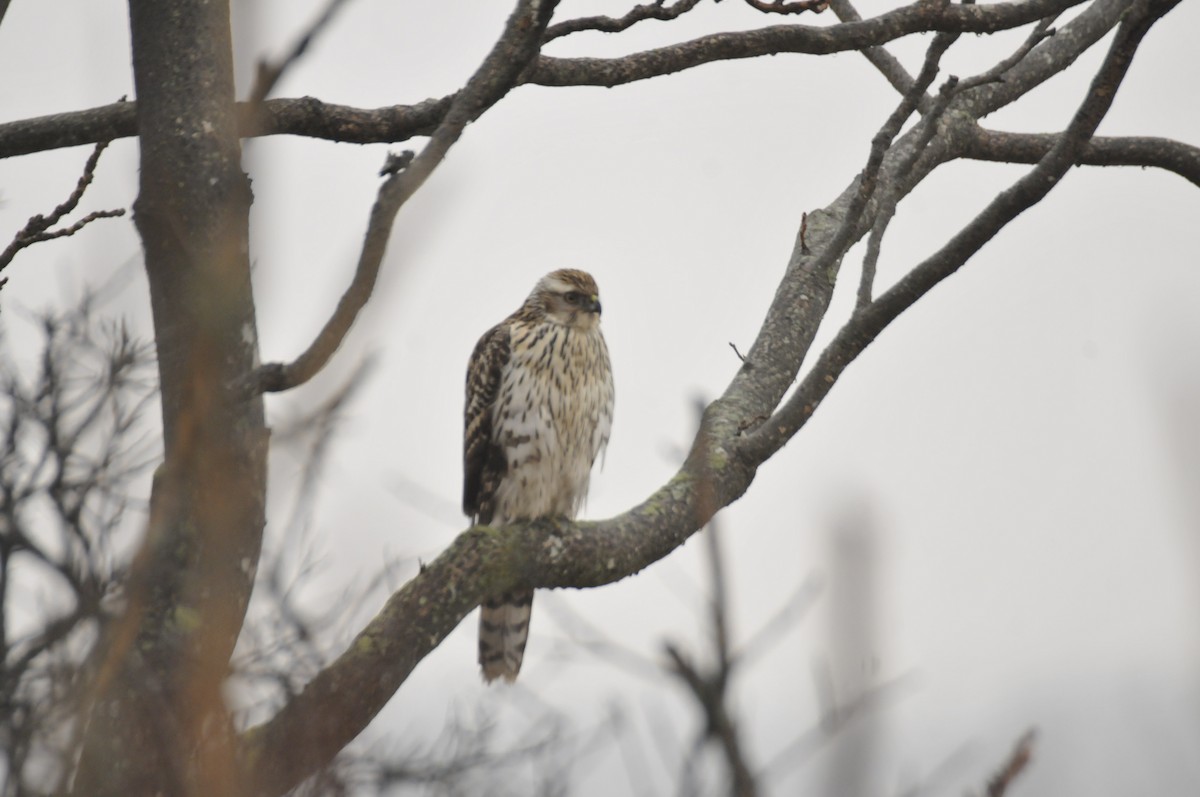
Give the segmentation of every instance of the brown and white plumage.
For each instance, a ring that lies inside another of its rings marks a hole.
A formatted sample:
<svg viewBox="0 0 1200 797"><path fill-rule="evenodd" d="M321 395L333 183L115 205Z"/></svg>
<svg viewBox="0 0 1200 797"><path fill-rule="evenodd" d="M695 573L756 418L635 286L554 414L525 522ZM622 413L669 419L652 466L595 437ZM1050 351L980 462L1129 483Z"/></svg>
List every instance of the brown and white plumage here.
<svg viewBox="0 0 1200 797"><path fill-rule="evenodd" d="M610 438L614 392L607 347L600 329L600 297L594 279L584 271L563 269L544 276L520 308L481 337L471 356L466 383L463 510L476 523L494 525L547 517L575 518L586 497L592 465ZM519 589L488 599L480 609L479 660L486 682L502 677L511 682L519 673L528 632L533 590Z"/></svg>

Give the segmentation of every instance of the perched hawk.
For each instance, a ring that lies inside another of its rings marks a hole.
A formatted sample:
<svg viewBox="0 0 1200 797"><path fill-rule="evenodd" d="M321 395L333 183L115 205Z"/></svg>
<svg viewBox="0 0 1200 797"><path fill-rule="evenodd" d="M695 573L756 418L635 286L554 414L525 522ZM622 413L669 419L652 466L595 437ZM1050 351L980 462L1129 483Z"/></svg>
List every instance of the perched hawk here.
<svg viewBox="0 0 1200 797"><path fill-rule="evenodd" d="M601 304L595 280L586 272L566 268L544 276L518 310L483 335L471 355L466 380L463 511L476 523L499 526L516 521L552 517L574 518L586 498L592 465L609 440L615 398L608 353L600 327ZM518 675L527 638L533 589L517 589L488 599L481 608L479 632L479 660L485 682L501 677L512 683Z"/></svg>

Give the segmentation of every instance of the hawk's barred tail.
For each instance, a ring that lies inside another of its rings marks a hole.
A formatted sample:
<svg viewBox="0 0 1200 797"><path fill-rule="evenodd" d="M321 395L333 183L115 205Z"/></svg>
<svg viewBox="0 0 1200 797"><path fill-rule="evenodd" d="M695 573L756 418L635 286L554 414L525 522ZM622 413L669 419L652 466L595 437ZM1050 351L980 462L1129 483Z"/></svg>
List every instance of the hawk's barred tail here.
<svg viewBox="0 0 1200 797"><path fill-rule="evenodd" d="M481 608L479 631L479 660L484 680L489 683L500 677L511 683L515 680L519 672L528 635L533 591L528 588L507 592L495 598L485 601Z"/></svg>

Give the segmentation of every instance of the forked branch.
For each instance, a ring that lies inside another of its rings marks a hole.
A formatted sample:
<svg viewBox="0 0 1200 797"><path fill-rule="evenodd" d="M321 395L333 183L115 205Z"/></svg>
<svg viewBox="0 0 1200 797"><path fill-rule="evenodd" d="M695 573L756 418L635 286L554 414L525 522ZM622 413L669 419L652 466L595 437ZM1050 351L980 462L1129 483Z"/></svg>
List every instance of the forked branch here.
<svg viewBox="0 0 1200 797"><path fill-rule="evenodd" d="M12 241L0 254L0 271L8 266L19 251L34 244L52 239L71 236L92 222L102 218L120 217L126 213L124 209L105 210L92 212L69 226L57 229L50 229L68 214L75 210L93 179L101 155L109 142L98 143L87 161L74 189L65 201L56 207L47 215L38 214L30 218L26 224L14 237ZM0 288L7 280L0 279Z"/></svg>
<svg viewBox="0 0 1200 797"><path fill-rule="evenodd" d="M595 31L611 33L621 32L642 21L651 20L669 21L678 17L696 7L701 0L680 0L669 6L664 0L656 0L655 2L638 5L621 17L597 16L583 17L556 23L548 27L543 37L543 43L575 33L585 31Z"/></svg>
<svg viewBox="0 0 1200 797"><path fill-rule="evenodd" d="M521 0L508 21L500 39L462 90L458 92L424 149L410 161L403 159L403 167L388 168L370 215L365 239L354 278L340 299L333 313L308 348L292 362L266 364L253 373L246 391L250 394L285 391L305 383L322 370L339 347L373 291L396 215L404 204L426 181L461 135L466 126L498 101L516 84L523 69L535 56L555 3Z"/></svg>
<svg viewBox="0 0 1200 797"><path fill-rule="evenodd" d="M836 263L823 271L811 267L818 254L796 253L754 345L724 396L706 408L699 432L680 472L640 505L619 516L600 522L538 522L513 524L501 530L474 528L462 533L449 548L403 586L338 659L320 673L271 720L247 732L241 740L245 759L262 764L255 773L257 794L274 794L300 781L307 770L283 763L303 761L318 767L365 727L423 658L439 644L483 598L521 584L539 588L600 586L624 578L669 554L749 487L759 466L794 435L850 361L897 315L956 269L994 233L1043 196L1075 160L1106 111L1145 30L1178 0L1138 3L1123 22L1103 64L1072 123L1038 165L938 252L852 319L831 344L791 398L769 421L747 428L747 421L777 406L805 356L833 288ZM832 240L859 186L853 186L827 209L809 215L808 235L814 252L822 252ZM938 135L912 166L907 179L916 179L955 153ZM891 180L912 141L895 143L882 166ZM1071 24L1092 24L1087 11ZM865 233L866 218L856 228Z"/></svg>
<svg viewBox="0 0 1200 797"><path fill-rule="evenodd" d="M863 21L831 26L777 25L754 30L715 34L618 58L554 58L542 56L518 78L517 83L550 86L613 86L679 72L717 61L745 59L785 53L824 54L877 47L910 35L931 32L988 33L1019 27L1083 4L1087 0L1037 0L979 5L934 3L919 1ZM266 100L259 113L243 102L240 133L246 137L287 134L351 143L398 143L419 135L429 135L445 117L454 99L451 95L414 104L365 109L330 104L311 98ZM134 103L120 103L92 109L0 124L0 158L137 135L137 123ZM1099 0L1103 4L1126 6L1129 0ZM666 8L674 10L681 2Z"/></svg>
<svg viewBox="0 0 1200 797"><path fill-rule="evenodd" d="M247 102L250 114L255 117L259 112L262 104L286 71L303 56L319 34L326 29L336 14L347 0L328 0L323 10L297 39L285 56L276 61L260 60L257 66L256 77Z"/></svg>
<svg viewBox="0 0 1200 797"><path fill-rule="evenodd" d="M781 410L737 444L741 455L759 462L779 449L808 419L842 372L896 317L960 267L1012 220L1045 197L1078 159L1089 138L1108 111L1137 48L1149 27L1177 4L1180 0L1140 0L1121 24L1106 57L1072 121L1035 168L994 199L989 205L937 252L909 272L891 289L852 318L823 352L814 367Z"/></svg>

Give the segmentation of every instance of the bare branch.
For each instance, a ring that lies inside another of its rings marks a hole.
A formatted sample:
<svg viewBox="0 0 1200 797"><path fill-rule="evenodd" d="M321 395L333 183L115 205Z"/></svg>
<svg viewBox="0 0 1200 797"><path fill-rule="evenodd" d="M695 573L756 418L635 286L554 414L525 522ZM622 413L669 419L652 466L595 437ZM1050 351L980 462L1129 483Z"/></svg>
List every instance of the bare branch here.
<svg viewBox="0 0 1200 797"><path fill-rule="evenodd" d="M623 31L642 21L651 19L665 21L674 19L691 10L699 4L700 0L679 0L668 7L665 0L655 0L655 2L638 5L621 17L596 16L576 18L549 26L543 37L543 44L558 38L581 31L596 31L613 33Z"/></svg>
<svg viewBox="0 0 1200 797"><path fill-rule="evenodd" d="M536 65L521 75L518 83L551 86L594 85L611 86L678 72L711 62L751 58L781 53L825 54L879 46L906 36L930 31L990 33L1026 25L1081 4L1087 0L1023 0L1019 2L977 5L918 2L864 21L832 26L778 25L755 30L706 36L686 42L614 59L538 57ZM429 135L445 116L454 98L444 96L419 103L370 110L330 104L311 98L267 100L256 115L247 103L240 104L240 134L246 137L287 134L352 143L397 143L418 135ZM136 104L120 103L98 108L0 124L0 158L137 135ZM1106 9L1122 11L1131 0L1101 0ZM1103 34L1115 20L1106 16L1092 27ZM1055 73L1066 65L1049 58L1044 67ZM1020 96L1028 87L1011 95Z"/></svg>
<svg viewBox="0 0 1200 797"><path fill-rule="evenodd" d="M87 188L91 184L101 154L110 142L105 141L97 144L87 161L74 189L65 201L52 210L48 215L36 215L30 218L24 227L19 231L6 249L0 253L0 270L4 269L21 249L43 241L71 236L96 219L124 216L125 209L98 211L89 214L71 226L55 230L49 229L77 207Z"/></svg>
<svg viewBox="0 0 1200 797"><path fill-rule="evenodd" d="M744 0L746 4L759 11L765 13L787 15L811 12L820 13L830 6L828 0L769 0Z"/></svg>
<svg viewBox="0 0 1200 797"><path fill-rule="evenodd" d="M988 782L986 792L987 797L1003 797L1012 783L1028 766L1032 759L1034 743L1036 739L1036 730L1032 729L1023 734L1018 740L1006 761L996 773Z"/></svg>
<svg viewBox="0 0 1200 797"><path fill-rule="evenodd" d="M901 95L907 94L913 83L912 77L897 58L882 46L871 46L859 50L867 59ZM829 0L829 6L841 22L861 22L862 18L849 0ZM923 99L922 104L927 101Z"/></svg>
<svg viewBox="0 0 1200 797"><path fill-rule="evenodd" d="M958 91L966 91L990 83L1001 81L1005 73L1019 63L1039 44L1045 39L1055 35L1055 30L1051 27L1057 15L1043 19L1017 49L1008 57L999 62L990 69L973 77L961 81Z"/></svg>
<svg viewBox="0 0 1200 797"><path fill-rule="evenodd" d="M1078 162L1083 165L1156 167L1174 173L1200 188L1200 147L1169 139L1153 137L1095 137L1090 140L1079 155ZM1061 134L1035 134L994 131L975 126L964 146L963 157L980 160L1014 163L1035 163L1046 155L1058 141Z"/></svg>
<svg viewBox="0 0 1200 797"><path fill-rule="evenodd" d="M715 34L618 58L555 58L542 55L526 81L547 86L587 85L613 86L678 72L708 63L786 53L826 54L877 46L911 34L923 32L960 33L988 33L1029 24L1079 5L1084 0L1024 0L1024 2L980 5L917 2L867 20L831 26L779 25L748 31Z"/></svg>
<svg viewBox="0 0 1200 797"><path fill-rule="evenodd" d="M258 62L255 81L248 98L247 104L252 115L257 115L263 102L273 89L287 69L302 57L315 39L329 24L347 0L329 0L322 12L296 41L287 54L281 59L273 63L263 59Z"/></svg>
<svg viewBox="0 0 1200 797"><path fill-rule="evenodd" d="M67 776L78 751L78 722L94 672L85 662L91 633L105 625L112 608L104 604L117 593L125 571L114 549L123 543L135 501L129 497L133 481L159 453L146 450L137 420L154 395L152 349L132 340L122 328L101 328L90 318L91 293L66 313L38 317L42 338L39 372L26 379L5 348L0 348L0 418L4 428L0 460L0 612L6 600L29 608L37 601L11 577L21 567L40 575L44 587L50 579L62 579L56 592L67 604L41 607L38 625L14 637L0 618L0 739L0 767L6 770L13 793L59 793L49 784Z"/></svg>
<svg viewBox="0 0 1200 797"><path fill-rule="evenodd" d="M555 6L554 2L537 3L530 0L522 0L508 21L503 35L462 90L457 93L449 109L423 150L402 170L389 170L372 209L363 247L355 275L331 316L307 350L291 363L275 363L264 365L254 373L248 389L251 394L289 390L311 379L328 363L372 294L395 218L401 207L425 182L461 135L466 126L498 101L516 84L521 72L538 51L541 35ZM529 31L537 28L538 38L530 38Z"/></svg>
<svg viewBox="0 0 1200 797"><path fill-rule="evenodd" d="M747 758L738 725L728 704L729 690L739 658L730 654L728 602L724 555L721 548L719 527L715 520L710 523L706 534L708 561L712 586L709 617L709 626L715 660L711 666L703 669L689 661L688 657L675 645L668 643L664 648L671 661L671 670L687 687L704 717L704 730L696 744L697 750L707 739L715 740L720 746L728 768L730 784L729 793L738 797L753 797L757 792L756 780Z"/></svg>
<svg viewBox="0 0 1200 797"><path fill-rule="evenodd" d="M833 240L817 260L814 268L823 269L840 260L856 238L863 211L873 196L886 153L903 125L916 109L937 74L941 57L957 38L958 34L937 34L927 50L921 71L899 105L889 117L873 139L867 163L860 177L857 194L853 197L840 227ZM864 303L864 295L869 296L874 276L874 264L869 258L864 264L859 291L859 302ZM914 159L924 147L919 147L910 153L909 157ZM932 124L928 124L926 129L932 129Z"/></svg>
<svg viewBox="0 0 1200 797"><path fill-rule="evenodd" d="M1136 50L1148 28L1180 0L1142 1L1126 16L1084 100L1068 126L1037 166L994 200L944 246L900 280L893 288L855 316L842 328L788 402L770 420L744 438L739 446L743 456L756 460L777 450L806 422L842 372L890 322L958 268L1015 217L1044 198L1075 162L1091 134L1106 114Z"/></svg>
<svg viewBox="0 0 1200 797"><path fill-rule="evenodd" d="M951 76L944 83L936 98L927 105L925 116L914 131L915 141L898 160L893 177L886 185L878 204L875 220L871 227L861 271L856 303L856 312L865 308L871 301L883 237L894 215L903 191L905 182L912 172L917 161L926 153L936 134L940 120L957 92L958 84L957 78ZM921 103L929 99L922 90Z"/></svg>
<svg viewBox="0 0 1200 797"><path fill-rule="evenodd" d="M1006 72L1003 81L986 83L962 94L955 106L977 119L986 116L1026 95L1032 89L1071 66L1079 56L1111 32L1113 28L1135 4L1135 0L1096 0L1052 37L1043 39L1030 54ZM1049 9L1039 19L1062 13L1066 9Z"/></svg>

